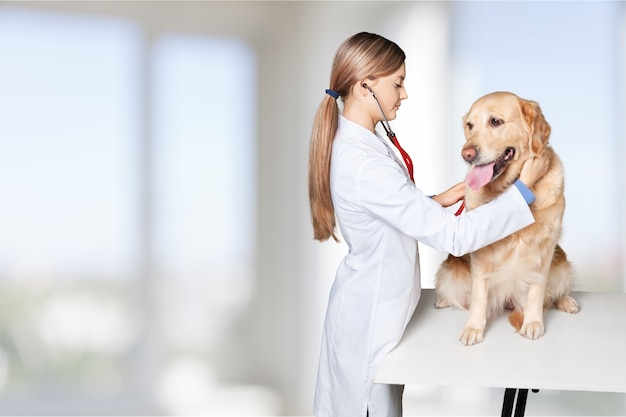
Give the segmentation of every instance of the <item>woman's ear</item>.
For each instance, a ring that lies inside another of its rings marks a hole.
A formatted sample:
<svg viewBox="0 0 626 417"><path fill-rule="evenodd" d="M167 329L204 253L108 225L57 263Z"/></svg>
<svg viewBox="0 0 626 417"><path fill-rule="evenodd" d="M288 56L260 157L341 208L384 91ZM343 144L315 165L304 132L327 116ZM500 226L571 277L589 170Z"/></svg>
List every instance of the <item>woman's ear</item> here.
<svg viewBox="0 0 626 417"><path fill-rule="evenodd" d="M377 80L376 80L369 78L365 78L367 79L360 80L358 84L358 86L360 89L361 94L362 94L366 95L373 94L373 87L377 84Z"/></svg>
<svg viewBox="0 0 626 417"><path fill-rule="evenodd" d="M359 82L355 84L355 89L361 97L362 96L366 96L370 94L371 94L369 88L371 88L370 85L371 80L365 79L359 81Z"/></svg>

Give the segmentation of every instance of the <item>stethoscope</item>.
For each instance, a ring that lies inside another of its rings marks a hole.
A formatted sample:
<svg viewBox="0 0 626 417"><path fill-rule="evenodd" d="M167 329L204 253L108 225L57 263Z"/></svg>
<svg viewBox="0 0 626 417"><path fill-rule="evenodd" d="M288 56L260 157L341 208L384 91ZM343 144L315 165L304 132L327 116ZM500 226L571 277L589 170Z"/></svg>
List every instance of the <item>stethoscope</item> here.
<svg viewBox="0 0 626 417"><path fill-rule="evenodd" d="M361 85L366 88L371 93L377 104L382 114L383 118L381 123L389 139L400 152L405 163L411 180L414 182L413 171L413 164L411 159L407 152L401 147L394 132L391 129L389 122L381 105L375 94L371 88L365 83ZM455 216L459 216L465 208L465 201L462 201L461 205L455 213Z"/></svg>
<svg viewBox="0 0 626 417"><path fill-rule="evenodd" d="M415 182L414 181L413 170L413 164L411 159L407 152L401 147L397 138L395 134L392 130L388 120L382 107L380 103L372 89L365 83L361 85L368 90L372 95L376 102L380 110L383 117L381 123L389 139L393 144L399 151L403 159L408 171L411 181Z"/></svg>

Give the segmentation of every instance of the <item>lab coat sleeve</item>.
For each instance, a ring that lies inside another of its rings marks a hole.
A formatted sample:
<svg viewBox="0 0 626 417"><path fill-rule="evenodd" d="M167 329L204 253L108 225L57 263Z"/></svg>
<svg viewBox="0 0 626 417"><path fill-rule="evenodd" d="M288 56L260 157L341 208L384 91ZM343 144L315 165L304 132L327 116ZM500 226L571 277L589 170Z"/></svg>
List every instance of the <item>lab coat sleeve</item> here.
<svg viewBox="0 0 626 417"><path fill-rule="evenodd" d="M355 181L357 199L362 208L371 214L417 240L437 250L459 256L479 249L505 237L533 223L534 219L527 203L517 187L510 187L502 194L491 202L458 216L455 215L428 197L411 182L396 162L388 158L368 158L359 166Z"/></svg>

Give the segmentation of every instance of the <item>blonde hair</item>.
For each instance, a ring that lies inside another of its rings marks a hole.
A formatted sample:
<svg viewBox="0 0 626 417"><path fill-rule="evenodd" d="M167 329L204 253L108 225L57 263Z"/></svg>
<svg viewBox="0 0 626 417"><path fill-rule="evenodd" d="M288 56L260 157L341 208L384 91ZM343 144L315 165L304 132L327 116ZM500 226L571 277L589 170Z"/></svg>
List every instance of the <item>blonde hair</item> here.
<svg viewBox="0 0 626 417"><path fill-rule="evenodd" d="M336 99L326 94L319 106L315 116L310 143L309 160L309 195L311 214L314 232L314 240L325 241L332 237L335 241L339 241L335 234L335 217L330 188L330 167L333 141L338 127L339 111ZM345 40L338 49L335 55L332 67L329 88L338 93L342 101L350 94L350 90L358 81L366 79L374 79L392 74L399 69L405 60L405 54L397 44L376 34L361 32Z"/></svg>

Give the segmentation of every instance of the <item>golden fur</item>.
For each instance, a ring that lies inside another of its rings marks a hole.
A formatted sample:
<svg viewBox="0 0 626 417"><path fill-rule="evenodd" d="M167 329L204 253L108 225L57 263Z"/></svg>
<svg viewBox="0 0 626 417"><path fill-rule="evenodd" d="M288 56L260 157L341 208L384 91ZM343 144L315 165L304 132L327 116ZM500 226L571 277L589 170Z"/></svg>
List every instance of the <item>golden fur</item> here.
<svg viewBox="0 0 626 417"><path fill-rule="evenodd" d="M543 309L553 307L569 313L577 313L580 307L570 294L573 283L573 271L565 253L558 244L562 229L562 221L565 207L563 166L558 156L548 143L551 129L536 102L522 99L509 92L495 92L478 99L463 119L466 140L461 154L472 168L496 161L493 178L475 190L468 185L465 196L466 209L471 210L492 200L513 184L519 176L524 160L547 151L550 161L548 172L538 180L532 189L536 199L530 206L535 223L497 242L460 258L449 255L439 268L436 277L436 308L452 307L468 310L468 317L459 339L466 346L482 342L487 321L490 317L505 310L512 310L508 319L520 334L530 339L537 339L544 334Z"/></svg>

